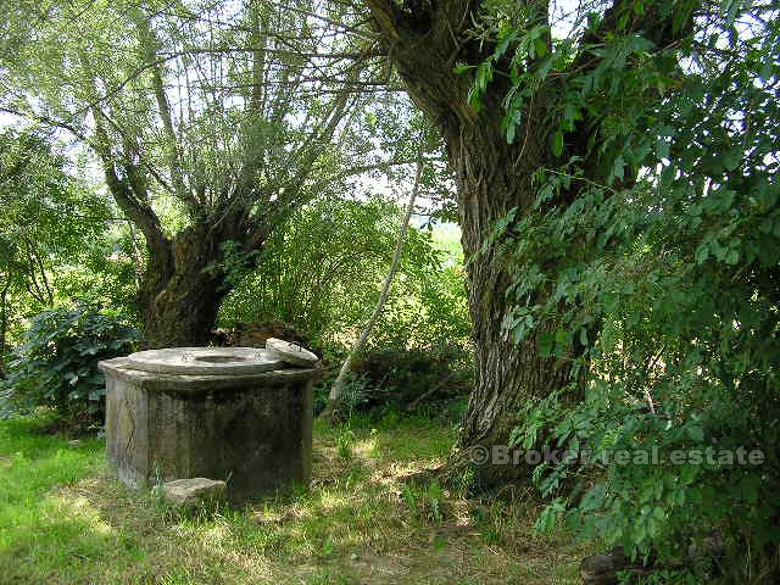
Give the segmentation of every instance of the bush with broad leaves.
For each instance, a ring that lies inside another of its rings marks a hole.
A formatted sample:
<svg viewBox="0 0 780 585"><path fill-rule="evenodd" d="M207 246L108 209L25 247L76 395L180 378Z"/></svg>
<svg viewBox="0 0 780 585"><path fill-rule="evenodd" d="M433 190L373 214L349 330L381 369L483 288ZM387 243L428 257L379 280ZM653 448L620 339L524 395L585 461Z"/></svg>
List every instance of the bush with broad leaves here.
<svg viewBox="0 0 780 585"><path fill-rule="evenodd" d="M103 420L105 401L105 379L96 366L99 361L130 353L140 338L138 331L121 316L101 311L97 308L81 304L74 308L59 307L36 315L25 335L23 344L15 349L0 396L0 413L7 415L28 413L39 407L49 407L83 429L99 426Z"/></svg>

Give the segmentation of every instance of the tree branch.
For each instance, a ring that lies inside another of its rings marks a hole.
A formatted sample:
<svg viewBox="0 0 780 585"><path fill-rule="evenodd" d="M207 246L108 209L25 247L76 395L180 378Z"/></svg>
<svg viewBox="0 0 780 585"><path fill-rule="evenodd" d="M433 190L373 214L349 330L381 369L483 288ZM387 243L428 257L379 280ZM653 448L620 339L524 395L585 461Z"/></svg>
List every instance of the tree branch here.
<svg viewBox="0 0 780 585"><path fill-rule="evenodd" d="M143 233L151 254L170 250L170 242L164 234L160 221L144 196L146 189L138 176L132 177L128 176L128 180L121 179L110 151L108 140L102 121L102 114L96 109L94 115L95 121L96 151L102 163L107 186L114 199L119 207L129 220L133 222ZM127 182L135 183L135 187L141 191L136 194ZM131 170L130 175L136 172Z"/></svg>
<svg viewBox="0 0 780 585"><path fill-rule="evenodd" d="M362 331L359 338L343 363L329 394L329 403L321 417L326 419L340 416L339 410L343 401L347 378L353 363L363 350L370 334L380 317L382 313L391 289L392 282L399 267L409 225L410 219L414 211L415 202L418 195L424 169L422 154L424 143L421 138L416 175L406 211L402 220L396 242L395 251L378 300L372 315Z"/></svg>
<svg viewBox="0 0 780 585"><path fill-rule="evenodd" d="M182 168L180 147L163 81L160 61L157 55L159 41L155 33L152 29L148 18L143 15L140 10L132 10L132 16L136 25L145 63L151 72L153 89L165 135L168 142L167 146L170 172L174 195L187 204L195 211L199 208L198 202L184 183L184 173Z"/></svg>

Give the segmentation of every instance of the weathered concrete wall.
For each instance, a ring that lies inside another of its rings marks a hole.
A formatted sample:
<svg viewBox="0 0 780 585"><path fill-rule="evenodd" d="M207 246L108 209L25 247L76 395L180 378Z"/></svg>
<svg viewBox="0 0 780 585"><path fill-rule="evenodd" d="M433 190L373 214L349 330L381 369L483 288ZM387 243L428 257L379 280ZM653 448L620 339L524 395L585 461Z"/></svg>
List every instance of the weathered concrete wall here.
<svg viewBox="0 0 780 585"><path fill-rule="evenodd" d="M247 376L190 376L153 374L131 370L121 358L102 363L101 368L107 375L107 453L116 466L119 476L126 484L136 487L146 484L182 478L205 477L227 481L229 498L234 501L241 501L298 483L308 483L311 475L312 413L312 387L318 371L302 369L288 369Z"/></svg>

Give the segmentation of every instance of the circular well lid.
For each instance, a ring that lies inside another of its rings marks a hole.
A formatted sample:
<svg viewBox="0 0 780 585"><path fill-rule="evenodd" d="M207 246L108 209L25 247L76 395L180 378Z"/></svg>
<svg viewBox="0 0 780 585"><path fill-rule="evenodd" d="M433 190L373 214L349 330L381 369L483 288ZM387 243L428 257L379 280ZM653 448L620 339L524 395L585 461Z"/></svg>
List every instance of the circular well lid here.
<svg viewBox="0 0 780 585"><path fill-rule="evenodd" d="M129 368L152 373L169 374L210 375L252 374L266 372L284 367L284 362L274 353L265 349L242 347L184 347L142 351L131 354L127 359Z"/></svg>

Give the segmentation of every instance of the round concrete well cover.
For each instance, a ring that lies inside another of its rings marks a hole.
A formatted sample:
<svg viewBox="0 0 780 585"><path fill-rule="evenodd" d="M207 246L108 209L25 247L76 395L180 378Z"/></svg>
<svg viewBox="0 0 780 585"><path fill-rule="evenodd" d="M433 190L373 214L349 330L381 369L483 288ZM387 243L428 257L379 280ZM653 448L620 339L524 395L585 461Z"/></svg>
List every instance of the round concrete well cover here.
<svg viewBox="0 0 780 585"><path fill-rule="evenodd" d="M283 360L276 354L266 349L239 347L210 348L206 347L184 347L142 351L131 354L128 358L128 364L131 369L163 374L213 375L250 374L266 372L284 367Z"/></svg>
<svg viewBox="0 0 780 585"><path fill-rule="evenodd" d="M281 359L289 364L302 367L313 367L319 360L317 355L296 344L275 338L269 338L266 342L266 348L277 354Z"/></svg>

